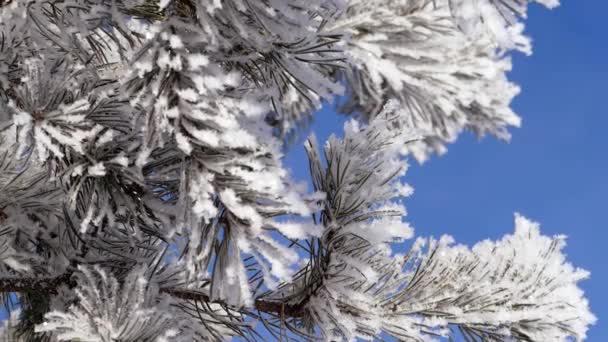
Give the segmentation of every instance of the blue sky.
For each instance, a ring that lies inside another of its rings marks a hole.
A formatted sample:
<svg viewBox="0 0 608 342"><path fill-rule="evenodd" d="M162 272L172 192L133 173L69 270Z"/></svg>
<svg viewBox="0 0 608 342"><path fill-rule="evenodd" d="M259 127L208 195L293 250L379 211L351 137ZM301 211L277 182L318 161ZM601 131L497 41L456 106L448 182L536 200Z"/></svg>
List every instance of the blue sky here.
<svg viewBox="0 0 608 342"><path fill-rule="evenodd" d="M408 220L422 236L450 233L459 242L470 244L486 238L495 239L513 231L513 212L518 212L541 223L541 230L547 235L566 234L569 238L565 252L573 264L591 271L591 278L581 284L599 321L589 330L588 341L604 341L608 339L608 327L603 323L608 316L608 302L604 291L608 288L608 274L604 274L608 235L608 108L605 103L608 98L608 22L604 16L608 11L608 2L600 0L583 1L563 0L562 6L552 11L536 6L531 6L527 28L534 41L534 54L530 57L514 55L514 69L509 77L523 88L513 104L514 109L523 119L522 128L512 130L512 141L506 144L491 137L479 140L471 134L462 135L455 144L450 145L447 155L433 158L421 167L413 161L405 180L415 188L415 194L406 201L409 213ZM320 140L332 132L341 132L343 119L326 109L319 112L311 128ZM302 146L291 147L286 163L292 168L295 179L306 179L308 169Z"/></svg>

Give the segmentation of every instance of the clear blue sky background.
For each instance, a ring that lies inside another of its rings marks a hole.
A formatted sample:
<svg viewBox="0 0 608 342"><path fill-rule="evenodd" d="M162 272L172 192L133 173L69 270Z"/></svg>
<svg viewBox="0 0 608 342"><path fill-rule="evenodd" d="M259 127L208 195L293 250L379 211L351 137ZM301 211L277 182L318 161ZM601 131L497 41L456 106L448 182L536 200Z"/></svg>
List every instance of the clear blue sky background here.
<svg viewBox="0 0 608 342"><path fill-rule="evenodd" d="M450 233L459 242L470 244L486 238L495 239L513 231L513 213L518 212L541 223L542 232L549 235L564 233L569 237L565 251L573 264L592 271L591 278L581 284L599 321L589 330L588 341L608 341L608 326L603 323L608 317L607 291L608 231L608 90L608 0L562 0L562 6L552 11L533 5L528 16L527 32L534 40L534 54L530 57L514 55L514 69L509 77L523 88L512 106L523 119L522 128L512 130L512 142L504 143L488 137L480 141L471 134L462 135L457 143L450 145L447 155L433 158L421 167L413 162L406 179L415 189L415 194L406 201L409 213L408 220L422 236ZM332 132L340 132L343 120L327 109L319 112L311 128L320 140ZM297 179L306 179L308 168L302 146L292 146L286 161Z"/></svg>

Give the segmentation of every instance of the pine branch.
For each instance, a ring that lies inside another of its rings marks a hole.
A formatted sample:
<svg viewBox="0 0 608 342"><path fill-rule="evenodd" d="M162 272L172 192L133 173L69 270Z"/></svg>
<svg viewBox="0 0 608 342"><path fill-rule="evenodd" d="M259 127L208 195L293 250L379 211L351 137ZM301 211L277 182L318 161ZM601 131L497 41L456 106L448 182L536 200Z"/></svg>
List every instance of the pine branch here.
<svg viewBox="0 0 608 342"><path fill-rule="evenodd" d="M454 244L450 238L416 240L405 256L392 252L391 245L414 237L402 201L413 190L400 180L407 168L402 156L406 151L422 162L431 152L442 152L464 129L508 139L508 127L520 122L509 103L519 90L505 75L512 68L507 51L530 51L531 44L521 31L528 3L537 2L553 8L559 0L261 0L62 0L58 1L0 0L0 301L19 293L20 323L26 340L90 341L223 340L228 336L265 340L256 330L265 329L279 341L294 335L307 340L374 340L386 335L402 340L424 340L438 336L451 337L456 326L467 340L517 340L553 341L584 338L588 325L596 322L577 283L588 275L565 262L563 237L542 237L536 224L517 217L515 233L495 242L486 241L469 248ZM306 145L315 194L306 197L283 165L282 145L327 101L347 89L343 110L370 120L346 124L343 140L333 135L321 151L313 137ZM186 286L202 279L205 284L193 289Z"/></svg>
<svg viewBox="0 0 608 342"><path fill-rule="evenodd" d="M38 292L50 294L56 294L58 289L62 285L75 286L75 282L71 280L71 273L65 273L59 276L48 278L24 278L20 277L12 278L0 278L0 293L15 292Z"/></svg>
<svg viewBox="0 0 608 342"><path fill-rule="evenodd" d="M36 292L50 294L56 294L60 285L66 285L70 287L75 287L76 283L71 277L72 273L65 273L59 276L48 278L0 278L0 293L17 292ZM269 301L258 298L255 302L255 309L265 313L290 317L302 317L304 314L306 301L295 304L288 304L276 301ZM174 287L160 288L160 292L184 300L226 305L223 301L212 300L207 294L196 291Z"/></svg>

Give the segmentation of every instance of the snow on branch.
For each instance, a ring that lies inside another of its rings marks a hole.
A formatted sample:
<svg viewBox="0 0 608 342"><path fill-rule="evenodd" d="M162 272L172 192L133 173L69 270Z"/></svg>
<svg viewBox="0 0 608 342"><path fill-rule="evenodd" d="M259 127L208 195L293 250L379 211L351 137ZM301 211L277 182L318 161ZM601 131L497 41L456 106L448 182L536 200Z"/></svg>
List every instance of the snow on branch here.
<svg viewBox="0 0 608 342"><path fill-rule="evenodd" d="M557 7L559 4L559 0L478 0L474 1L462 0L449 0L450 8L460 29L473 38L477 38L482 35L488 35L493 39L500 49L504 49L508 50L515 49L527 54L531 54L531 44L528 38L522 35L524 26L518 19L526 16L528 4L534 2L541 4L549 8Z"/></svg>
<svg viewBox="0 0 608 342"><path fill-rule="evenodd" d="M36 328L36 332L53 332L58 341L71 341L76 340L105 342L115 340L134 341L154 338L158 341L177 335L180 328L180 322L167 304L157 298L157 288L152 284L147 283L141 272L134 271L120 285L115 278L98 268L91 270L81 268L77 275L77 286L75 291L77 299L77 304L70 305L66 312L58 311L52 311L45 315L45 321Z"/></svg>
<svg viewBox="0 0 608 342"><path fill-rule="evenodd" d="M565 245L565 238L561 236L548 237L540 234L539 224L515 214L515 232L497 241L483 241L476 244L470 249L461 245L453 245L451 237L445 236L440 239L419 240L414 249L415 261L405 271L406 280L402 288L382 302L386 315L386 331L396 336L409 336L411 331L402 327L419 326L421 334L434 333L449 335L459 332L466 338L485 340L499 340L564 341L570 338L581 340L585 338L588 326L597 320L589 310L588 303L578 285L579 281L588 278L588 272L574 267L566 261L562 250ZM422 248L425 243L429 246L426 252Z"/></svg>
<svg viewBox="0 0 608 342"><path fill-rule="evenodd" d="M321 160L315 138L310 138L307 144L311 173L315 189L326 193L326 197L321 203L319 222L324 228L322 237L309 242L311 257L306 266L295 276L293 281L261 297L268 301L282 301L287 304L299 303L304 306L304 314L292 322L299 335L307 336L306 327L318 327L322 337L328 340L351 340L356 337L373 338L379 331L375 303L400 284L400 258L392 255L390 243L412 238L413 229L401 219L406 212L399 199L412 194L412 189L398 179L405 174L407 167L402 158L405 144L418 138L415 133L402 129L399 121L401 117L396 103L389 103L380 115L367 126L361 126L355 120L346 124L344 138L330 137L324 148L325 163Z"/></svg>
<svg viewBox="0 0 608 342"><path fill-rule="evenodd" d="M509 139L508 126L519 126L520 119L509 107L519 88L507 80L510 50L530 52L530 42L521 32L529 0L117 0L0 1L0 296L18 301L22 339L113 341L222 340L226 335L259 340L260 324L278 339L292 335L305 339L347 340L376 338L389 334L400 339L427 340L459 331L467 340L552 340L581 339L594 319L577 284L588 274L569 265L562 254L563 238L540 236L537 225L518 216L515 233L495 242L486 241L469 248L453 244L449 238L409 241L413 236L402 201L413 189L401 181L408 167L404 157L409 154L421 161L454 140L465 129ZM309 195L292 180L282 161L287 138L305 125L324 100L330 102L345 91L342 110L361 116L346 123L343 138L333 136L320 147L313 135L306 144L314 193ZM406 255L395 254L396 249L412 244ZM558 5L556 0L537 1L550 8Z"/></svg>
<svg viewBox="0 0 608 342"><path fill-rule="evenodd" d="M344 67L346 59L341 48L341 33L328 29L346 5L343 0L299 0L265 1L232 0L220 2L204 0L196 2L198 16L197 20L206 35L219 50L215 54L220 53L227 57L218 57L229 65L242 72L249 87L271 105L273 114L270 118L280 131L287 133L298 129L299 124L310 119L314 111L320 108L322 100L331 100L334 96L343 92L343 86L330 76L335 69Z"/></svg>
<svg viewBox="0 0 608 342"><path fill-rule="evenodd" d="M425 132L427 137L422 141L408 147L418 161L425 161L431 152L445 153L445 144L453 142L464 128L481 135L489 133L503 139L509 139L508 126L520 126L520 119L509 106L520 88L507 80L506 73L511 70L511 62L504 52L515 48L529 53L530 43L522 34L523 25L517 21L515 15L525 13L527 1L473 0L416 0L410 1L394 0L350 1L346 11L334 24L334 29L344 31L351 37L346 42L345 50L349 57L350 67L341 73L348 86L348 97L345 101L342 111L359 113L364 117L372 117L378 114L387 100L395 98L407 109L403 114L409 127L415 127ZM509 15L505 21L499 12Z"/></svg>
<svg viewBox="0 0 608 342"><path fill-rule="evenodd" d="M569 338L584 339L589 325L596 321L577 282L588 277L588 272L575 268L565 260L562 250L565 245L564 236L548 237L540 234L538 224L516 215L514 234L505 236L499 241L483 241L470 248L454 244L450 236L444 236L440 240L419 238L405 255L393 254L389 242L412 237L412 230L400 221L405 209L392 200L399 194L388 190L403 189L398 180L400 173L391 171L392 162L399 166L400 146L413 135L394 129L398 116L390 105L366 127L360 127L354 123L346 124L344 139L331 138L325 148L327 166L323 166L312 139L308 149L315 187L328 193L320 219L325 229L323 237L308 244L315 246L310 261L291 282L263 296L265 300L304 305L304 314L289 321L297 335L315 334L310 327L318 328L323 339L332 340L374 339L385 333L399 339L428 340L435 336L452 336L460 333L467 340L497 340L564 341Z"/></svg>
<svg viewBox="0 0 608 342"><path fill-rule="evenodd" d="M309 213L308 206L290 184L288 175L281 165L280 147L265 122L263 116L269 109L268 104L242 89L247 86L247 77L237 70L227 71L214 57L215 52L200 48L214 42L217 37L205 35L204 28L170 20L158 24L140 28L151 36L136 59L132 72L124 84L134 99L132 103L145 110L137 120L144 140L135 163L146 169L150 159L155 179L176 179L179 197L167 196L179 220L167 236L183 252L179 263L186 267L191 280L196 281L210 273L211 295L214 299L223 299L235 305L252 304L251 285L243 259L252 258L256 263L255 268L269 284L289 279L291 269L298 257L293 251L278 242L270 233L274 231L289 237L294 232L275 222L274 217L287 214L305 215ZM153 160L160 156L151 151L163 149L168 145L162 158L172 155L180 164L177 170L173 164L156 164ZM297 236L308 236L312 233L301 226Z"/></svg>

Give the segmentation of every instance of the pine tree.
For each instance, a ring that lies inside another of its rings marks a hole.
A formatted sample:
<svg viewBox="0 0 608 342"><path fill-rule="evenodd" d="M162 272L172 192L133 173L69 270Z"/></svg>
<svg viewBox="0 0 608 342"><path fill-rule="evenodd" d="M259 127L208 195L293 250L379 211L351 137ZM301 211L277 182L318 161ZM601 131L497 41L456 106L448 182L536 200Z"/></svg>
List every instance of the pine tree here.
<svg viewBox="0 0 608 342"><path fill-rule="evenodd" d="M509 105L519 89L507 79L511 51L532 52L522 28L529 0L0 0L0 290L4 309L12 312L0 332L5 341L214 341L235 337L247 340L284 339L342 341L384 339L423 341L460 336L468 341L560 341L584 339L588 326L596 321L577 282L589 275L564 260L564 236L541 236L538 224L516 214L514 233L496 241L483 241L471 247L455 244L451 237L414 239L401 199L412 194L412 188L404 182L408 155L423 163L432 153L443 153L463 130L509 139L508 127L521 123ZM333 135L321 148L313 135L305 143L314 191L307 194L282 164L282 154L324 103L334 103L337 110L353 116L340 139ZM558 6L557 0L535 0L548 7Z"/></svg>

